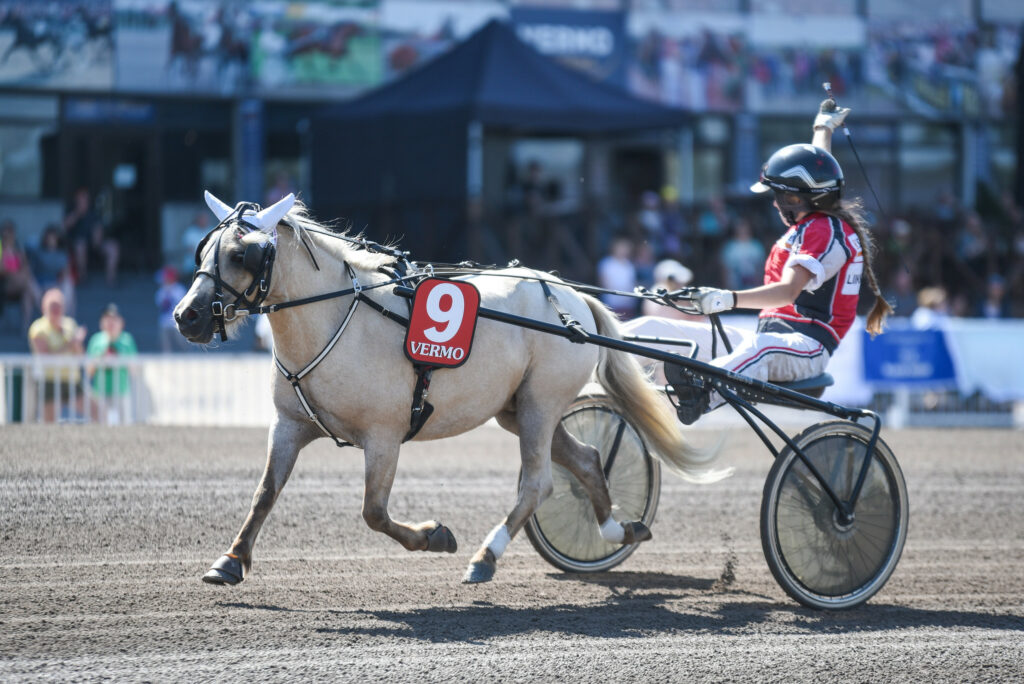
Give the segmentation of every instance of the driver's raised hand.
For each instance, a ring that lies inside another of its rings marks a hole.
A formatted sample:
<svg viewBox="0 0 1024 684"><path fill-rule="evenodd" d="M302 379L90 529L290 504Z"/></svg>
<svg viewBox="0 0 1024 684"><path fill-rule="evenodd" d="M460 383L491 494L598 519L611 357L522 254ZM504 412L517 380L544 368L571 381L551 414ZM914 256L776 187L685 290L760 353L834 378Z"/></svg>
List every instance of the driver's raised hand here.
<svg viewBox="0 0 1024 684"><path fill-rule="evenodd" d="M697 295L693 301L694 307L701 313L707 315L718 313L730 310L735 307L736 299L734 291L705 287L697 288Z"/></svg>
<svg viewBox="0 0 1024 684"><path fill-rule="evenodd" d="M829 98L822 102L813 124L814 130L823 129L833 132L839 127L844 125L845 120L851 109L847 108L838 107L834 99Z"/></svg>

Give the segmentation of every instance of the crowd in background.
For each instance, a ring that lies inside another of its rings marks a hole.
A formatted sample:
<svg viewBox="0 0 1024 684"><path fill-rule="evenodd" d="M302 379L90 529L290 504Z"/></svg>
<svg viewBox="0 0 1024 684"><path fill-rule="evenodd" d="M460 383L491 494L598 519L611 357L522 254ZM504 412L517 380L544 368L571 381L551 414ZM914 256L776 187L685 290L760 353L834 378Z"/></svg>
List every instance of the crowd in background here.
<svg viewBox="0 0 1024 684"><path fill-rule="evenodd" d="M919 100L914 78L919 78L950 95L928 105L957 112L965 108L963 86L976 89L984 113L991 116L1014 115L1015 107L1014 67L1020 50L1019 27L1009 24L926 24L886 21L870 23L865 47L834 48L800 44L786 47L753 45L743 31L729 33L704 29L698 33L674 36L655 28L635 39L629 69L629 87L634 93L672 105L699 111L734 111L744 109L791 107L793 96L821 94L821 82L830 81L837 97L858 96L871 85L899 101Z"/></svg>
<svg viewBox="0 0 1024 684"><path fill-rule="evenodd" d="M999 318L1024 316L1024 212L1008 192L996 197L983 192L977 209L960 206L951 192L942 191L931 204L890 217L874 216L875 264L884 295L895 307L897 316L909 316L921 306L950 316ZM596 285L629 293L637 286L674 289L688 284L742 290L762 283L766 254L784 229L767 201L742 205L717 198L695 206L683 206L674 187L644 191L609 243L606 256L593 266ZM14 221L3 219L0 231L0 304L20 310L21 332L25 335L37 315L45 316L45 293L59 292L62 311L74 319L77 285L89 277L112 287L117 277L118 244L108 236L87 192L79 191L69 207L64 222L46 226L37 245L22 245ZM173 308L186 292L182 280L192 271L195 246L212 225L206 210L198 212L183 234L180 255L157 272L153 319L157 322L159 347L164 353L193 349L180 335L173 319ZM605 301L626 319L640 313L640 299L611 295ZM270 348L266 335L258 335L254 343L260 348Z"/></svg>
<svg viewBox="0 0 1024 684"><path fill-rule="evenodd" d="M1024 212L1008 192L997 198L986 196L977 209L960 207L950 192L940 192L932 205L891 217L874 216L875 266L884 295L894 306L896 316L909 316L921 305L953 316L995 318L1024 317ZM660 286L654 274L657 267L671 262L684 267L691 277L678 285L709 286L737 290L763 283L764 263L771 246L785 231L774 209L766 203L734 208L718 198L694 208L680 206L675 189L666 186L659 192L645 191L622 231L611 242L608 252L598 265L599 285L628 293L637 285L649 288ZM612 296L606 302L626 318L639 314L639 299Z"/></svg>

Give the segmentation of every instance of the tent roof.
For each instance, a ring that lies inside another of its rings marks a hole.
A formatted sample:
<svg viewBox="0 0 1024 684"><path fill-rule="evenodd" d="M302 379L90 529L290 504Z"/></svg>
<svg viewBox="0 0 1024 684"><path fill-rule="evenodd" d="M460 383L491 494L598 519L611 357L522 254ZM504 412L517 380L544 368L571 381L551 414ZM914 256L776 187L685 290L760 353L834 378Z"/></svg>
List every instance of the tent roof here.
<svg viewBox="0 0 1024 684"><path fill-rule="evenodd" d="M612 85L597 82L542 55L519 39L507 23L492 20L460 44L402 78L351 101L330 106L321 113L327 118L356 120L374 118L419 116L432 114L449 115L491 126L523 129L543 133L597 133L675 127L685 119L684 112L638 98Z"/></svg>

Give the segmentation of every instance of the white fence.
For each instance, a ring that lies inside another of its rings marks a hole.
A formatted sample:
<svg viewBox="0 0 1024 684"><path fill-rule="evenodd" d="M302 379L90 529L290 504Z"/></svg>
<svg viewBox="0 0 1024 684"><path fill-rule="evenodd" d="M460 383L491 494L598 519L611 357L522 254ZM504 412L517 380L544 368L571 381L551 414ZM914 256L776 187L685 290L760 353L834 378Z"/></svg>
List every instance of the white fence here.
<svg viewBox="0 0 1024 684"><path fill-rule="evenodd" d="M0 423L25 422L95 422L109 424L212 425L268 426L273 412L269 382L275 370L269 354L190 354L186 355L142 355L130 359L60 356L0 355L3 383L0 399Z"/></svg>
<svg viewBox="0 0 1024 684"><path fill-rule="evenodd" d="M66 422L124 424L240 426L268 426L273 416L270 382L276 370L269 354L218 354L142 355L131 359L0 355L3 384L0 393L0 424L24 422ZM828 367L837 382L823 398L840 404L869 407L883 414L888 427L930 426L1024 427L1024 384L1016 378L1022 372L1013 362L1020 337L1015 328L1013 337L987 336L984 344L969 356L992 357L992 380L957 390L878 389L867 384L858 365L860 349L853 335L841 348ZM976 366L985 359L969 361Z"/></svg>

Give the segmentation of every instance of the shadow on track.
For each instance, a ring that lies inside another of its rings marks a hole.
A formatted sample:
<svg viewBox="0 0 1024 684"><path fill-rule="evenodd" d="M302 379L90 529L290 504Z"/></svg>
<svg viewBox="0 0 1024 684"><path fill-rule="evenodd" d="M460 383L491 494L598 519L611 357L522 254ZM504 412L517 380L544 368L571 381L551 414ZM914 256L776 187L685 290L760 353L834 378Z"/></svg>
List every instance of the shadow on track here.
<svg viewBox="0 0 1024 684"><path fill-rule="evenodd" d="M297 609L274 605L219 601L218 605L232 609L310 613L323 616L315 633L405 638L434 643L460 642L475 643L490 639L542 632L563 636L610 638L642 638L654 632L669 634L712 632L719 634L748 634L754 625L778 622L794 633L827 634L885 632L896 629L928 627L963 627L1024 632L1024 620L1012 615L1003 616L955 610L921 610L903 606L870 604L845 612L818 611L721 586L721 581L651 572L611 572L580 575L551 574L558 581L603 586L609 591L603 602L581 605L561 603L543 606L520 607L473 600L472 605L388 610Z"/></svg>

